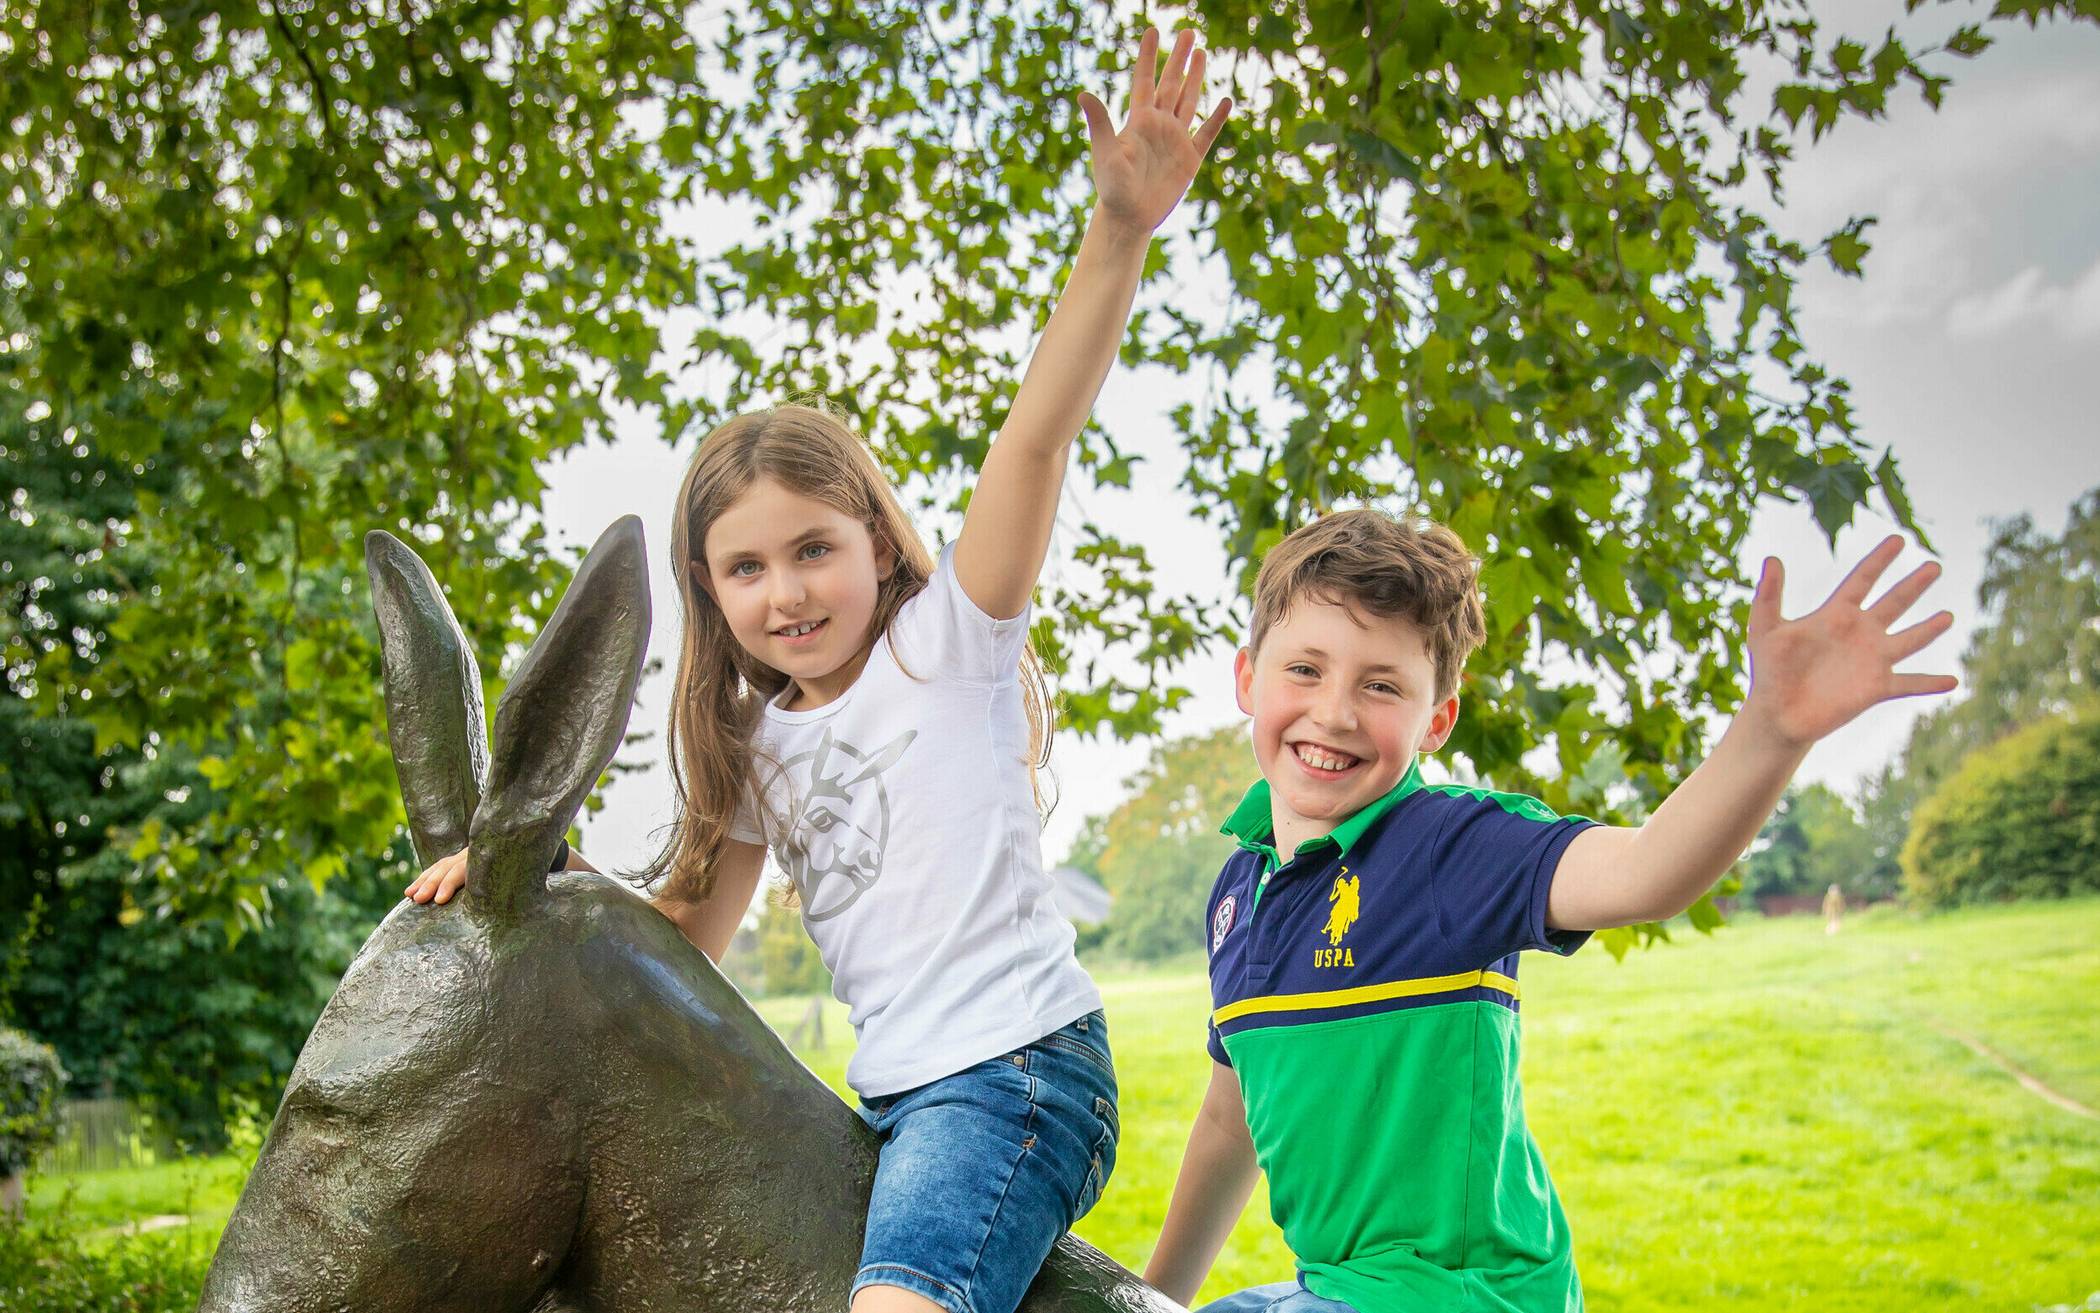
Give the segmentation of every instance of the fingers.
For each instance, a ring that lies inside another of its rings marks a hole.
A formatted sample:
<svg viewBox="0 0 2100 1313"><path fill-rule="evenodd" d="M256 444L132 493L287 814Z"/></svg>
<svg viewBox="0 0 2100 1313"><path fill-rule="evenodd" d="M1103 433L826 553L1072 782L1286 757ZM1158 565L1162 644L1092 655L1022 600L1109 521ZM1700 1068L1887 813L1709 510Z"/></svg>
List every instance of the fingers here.
<svg viewBox="0 0 2100 1313"><path fill-rule="evenodd" d="M463 849L438 860L423 871L404 891L405 896L418 903L447 903L466 881L468 851Z"/></svg>
<svg viewBox="0 0 2100 1313"><path fill-rule="evenodd" d="M1209 150L1230 114L1234 104L1229 97L1223 98L1198 128L1195 138L1199 161L1207 156Z"/></svg>
<svg viewBox="0 0 2100 1313"><path fill-rule="evenodd" d="M1132 72L1129 112L1152 105L1157 78L1157 66L1159 34L1156 28L1148 27L1142 37Z"/></svg>
<svg viewBox="0 0 2100 1313"><path fill-rule="evenodd" d="M1199 48L1193 51L1190 57L1187 74L1176 100L1173 112L1185 127L1190 123L1199 104L1207 61L1207 53Z"/></svg>
<svg viewBox="0 0 2100 1313"><path fill-rule="evenodd" d="M1867 614L1884 628L1891 626L1921 597L1941 572L1938 562L1927 562L1893 585L1867 610Z"/></svg>
<svg viewBox="0 0 2100 1313"><path fill-rule="evenodd" d="M1905 542L1900 536L1892 535L1885 539L1863 558L1841 582L1831 595L1831 601L1857 608L1861 606L1876 581L1900 554Z"/></svg>
<svg viewBox="0 0 2100 1313"><path fill-rule="evenodd" d="M1890 677L1887 698L1898 698L1949 693L1959 686L1958 678L1951 676L1903 674L1895 674Z"/></svg>
<svg viewBox="0 0 2100 1313"><path fill-rule="evenodd" d="M1178 113L1177 107L1188 76L1195 35L1194 30L1185 28L1176 34L1171 52L1162 71L1151 102L1153 106L1171 113Z"/></svg>
<svg viewBox="0 0 2100 1313"><path fill-rule="evenodd" d="M1890 635L1889 639L1892 662L1902 660L1914 655L1936 640L1950 628L1954 618L1951 612L1941 611L1921 622Z"/></svg>
<svg viewBox="0 0 2100 1313"><path fill-rule="evenodd" d="M1080 92L1078 99L1089 135L1091 148L1097 157L1113 145L1115 134L1108 110L1104 103L1090 93Z"/></svg>
<svg viewBox="0 0 2100 1313"><path fill-rule="evenodd" d="M1754 638L1778 625L1782 619L1781 600L1784 583L1784 565L1777 557L1766 557L1752 598L1749 619L1749 634Z"/></svg>

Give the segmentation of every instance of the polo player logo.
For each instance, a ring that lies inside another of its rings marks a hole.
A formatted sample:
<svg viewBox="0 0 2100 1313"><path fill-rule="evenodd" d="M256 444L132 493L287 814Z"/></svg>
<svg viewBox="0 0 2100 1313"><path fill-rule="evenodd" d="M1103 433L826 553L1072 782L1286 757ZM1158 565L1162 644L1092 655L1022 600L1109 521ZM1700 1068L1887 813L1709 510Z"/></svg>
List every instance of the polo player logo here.
<svg viewBox="0 0 2100 1313"><path fill-rule="evenodd" d="M1360 878L1349 876L1345 867L1336 879L1327 899L1333 906L1324 930L1331 946L1339 946L1359 916L1359 900Z"/></svg>
<svg viewBox="0 0 2100 1313"><path fill-rule="evenodd" d="M891 806L883 775L901 758L918 731L907 731L871 754L833 736L827 728L817 746L782 763L791 784L798 790L777 854L799 893L808 922L824 921L842 914L880 880L891 826Z"/></svg>

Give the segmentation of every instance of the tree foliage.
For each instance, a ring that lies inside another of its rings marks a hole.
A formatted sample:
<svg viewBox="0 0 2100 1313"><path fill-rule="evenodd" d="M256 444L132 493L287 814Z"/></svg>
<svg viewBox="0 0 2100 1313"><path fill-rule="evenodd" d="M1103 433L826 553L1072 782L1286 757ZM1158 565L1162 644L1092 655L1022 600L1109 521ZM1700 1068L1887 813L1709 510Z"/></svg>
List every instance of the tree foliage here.
<svg viewBox="0 0 2100 1313"><path fill-rule="evenodd" d="M633 3L565 10L473 3L395 10L321 5L116 6L56 0L0 10L0 434L9 487L4 660L9 690L44 717L92 725L96 749L183 761L204 804L176 823L149 815L124 837L154 899L233 924L260 924L273 882L288 871L319 886L356 854L382 851L399 826L357 550L364 530L385 526L422 544L489 668L550 609L562 574L535 520L544 459L605 429L613 405L666 402L650 315L678 299L684 266L662 230L663 170L622 114L641 98L705 99L682 5Z"/></svg>
<svg viewBox="0 0 2100 1313"><path fill-rule="evenodd" d="M23 1172L41 1150L51 1142L56 1130L59 1097L69 1077L53 1048L16 1029L0 1025L0 1179ZM9 1220L0 1216L0 1226Z"/></svg>
<svg viewBox="0 0 2100 1313"><path fill-rule="evenodd" d="M1193 243L1215 261L1200 268L1159 256L1127 354L1197 375L1203 399L1174 411L1184 486L1217 527L1245 581L1264 550L1297 523L1338 502L1368 501L1449 521L1482 554L1491 636L1466 683L1470 709L1452 746L1480 774L1555 802L1602 743L1618 744L1651 803L1700 751L1691 708L1735 703L1742 666L1734 559L1755 505L1767 495L1804 500L1833 535L1875 489L1897 521L1913 521L1895 466L1860 439L1843 384L1814 362L1798 331L1791 288L1811 259L1859 273L1868 218L1806 243L1778 232L1768 212L1797 144L1913 91L1936 105L1948 84L1943 63L1989 44L1976 24L1927 49L1835 37L1797 4L1263 4L1198 0L1188 10L1241 109L1192 192ZM697 340L735 365L725 407L806 386L845 397L901 474L932 476L973 464L996 429L1019 356L1078 240L1089 192L1071 92L1120 79L1137 23L1077 0L806 5L764 0L730 21L721 41L727 72L748 80L698 184L755 207L759 233L707 270L706 291L718 318ZM1165 664L1232 626L1216 599L1170 606L1136 546L1087 525L1078 555L1096 574L1056 593L1042 635L1077 665L1103 634ZM1072 697L1082 723L1143 732L1174 696L1167 686L1102 683L1083 665ZM1106 416L1079 455L1098 483L1125 483L1132 465ZM1208 313L1190 281L1215 271L1227 304ZM1780 74L1767 100L1744 90L1758 66ZM1532 772L1524 754L1550 743L1559 770ZM728 331L748 316L786 340Z"/></svg>
<svg viewBox="0 0 2100 1313"><path fill-rule="evenodd" d="M1790 788L1760 834L1758 845L1739 867L1742 894L1753 898L1768 894L1817 894L1835 883L1855 898L1889 897L1896 890L1876 878L1870 836L1849 801L1824 784L1813 783Z"/></svg>
<svg viewBox="0 0 2100 1313"><path fill-rule="evenodd" d="M2100 772L2100 703L2087 702L2067 713L2028 726L1973 753L1919 807L1900 857L1907 889L1915 899L1931 906L2100 892Z"/></svg>
<svg viewBox="0 0 2100 1313"><path fill-rule="evenodd" d="M794 994L829 994L832 980L814 944L802 926L798 906L785 899L770 895L763 902L756 933L757 978L753 992L769 995Z"/></svg>
<svg viewBox="0 0 2100 1313"><path fill-rule="evenodd" d="M91 725L94 752L171 760L194 809L138 817L121 835L143 901L253 927L286 874L320 885L397 832L355 543L377 525L422 542L489 670L550 608L561 576L535 515L545 459L605 431L614 406L651 407L674 438L741 405L816 390L856 409L892 471L939 504L981 456L1079 235L1088 191L1070 92L1115 81L1135 41L1123 18L1079 1L761 3L705 16L664 0L549 7L453 0L401 9L240 2L173 7L44 0L0 14L0 438L11 527L38 555L0 561L7 688L43 716ZM1201 0L1188 10L1244 107L1186 211L1228 298L1214 313L1168 295L1165 244L1128 355L1195 374L1205 399L1175 412L1185 484L1242 566L1317 509L1359 499L1449 519L1484 554L1493 636L1472 677L1457 749L1481 776L1557 797L1609 741L1651 801L1698 751L1690 708L1734 700L1740 666L1733 555L1760 496L1801 497L1834 532L1877 487L1899 521L1911 518L1892 464L1860 442L1844 393L1801 344L1790 287L1812 258L1858 271L1866 220L1806 243L1775 231L1756 184L1776 185L1796 145L1911 88L1937 103L1944 60L1989 42L1969 24L1932 51L1835 39L1797 5L1257 5ZM1085 525L1074 576L1047 598L1039 637L1064 660L1068 724L1139 734L1177 701L1173 664L1230 627L1231 610L1204 586L1161 588L1139 545ZM723 385L704 399L671 389L662 328L688 302L708 317L689 350ZM756 239L681 248L671 218L683 204L756 216ZM1080 460L1098 484L1126 483L1133 464L1113 415L1083 438ZM1760 60L1782 71L1769 102L1743 90ZM1125 681L1093 661L1113 649L1150 671ZM2003 10L2028 19L2090 8L2036 0ZM1535 745L1552 745L1558 780L1525 768Z"/></svg>
<svg viewBox="0 0 2100 1313"><path fill-rule="evenodd" d="M1867 781L1861 810L1873 837L1877 877L1893 880L1898 874L1898 854L1909 834L1916 809L1975 753L2022 727L2065 712L2100 692L2100 489L2092 489L2072 503L2063 533L2053 537L2040 532L2025 513L1994 524L1977 598L1981 618L1962 657L1962 697L1917 719L1899 760Z"/></svg>
<svg viewBox="0 0 2100 1313"><path fill-rule="evenodd" d="M1220 836L1219 827L1256 776L1244 725L1234 724L1210 733L1169 741L1155 748L1144 768L1129 781L1128 797L1111 812L1089 819L1074 846L1072 863L1102 882L1114 899L1108 920L1085 933L1084 947L1132 962L1155 961L1204 950L1205 905L1231 841Z"/></svg>

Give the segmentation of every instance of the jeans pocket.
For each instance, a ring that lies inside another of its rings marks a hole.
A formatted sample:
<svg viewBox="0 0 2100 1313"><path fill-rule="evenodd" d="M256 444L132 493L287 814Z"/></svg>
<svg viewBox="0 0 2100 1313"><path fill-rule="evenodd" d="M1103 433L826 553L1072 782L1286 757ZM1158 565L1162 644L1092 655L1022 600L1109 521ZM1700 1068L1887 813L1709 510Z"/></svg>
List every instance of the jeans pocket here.
<svg viewBox="0 0 2100 1313"><path fill-rule="evenodd" d="M1087 1175L1075 1208L1074 1221L1085 1216L1097 1202L1114 1168L1119 1137L1119 1117L1114 1100L1095 1096L1092 1106L1098 1123L1098 1130L1091 1147Z"/></svg>

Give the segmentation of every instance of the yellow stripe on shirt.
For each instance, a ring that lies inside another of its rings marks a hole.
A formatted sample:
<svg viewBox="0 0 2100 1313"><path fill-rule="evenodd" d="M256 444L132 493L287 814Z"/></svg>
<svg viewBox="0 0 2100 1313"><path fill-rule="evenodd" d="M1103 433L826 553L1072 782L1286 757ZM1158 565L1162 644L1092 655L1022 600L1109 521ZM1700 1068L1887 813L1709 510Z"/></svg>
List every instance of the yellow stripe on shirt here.
<svg viewBox="0 0 2100 1313"><path fill-rule="evenodd" d="M1500 973L1482 970L1445 976L1408 980L1336 990L1245 998L1216 1010L1211 1022L1218 1026L1242 1016L1265 1012L1318 1010L1485 987L1520 998L1518 982Z"/></svg>

